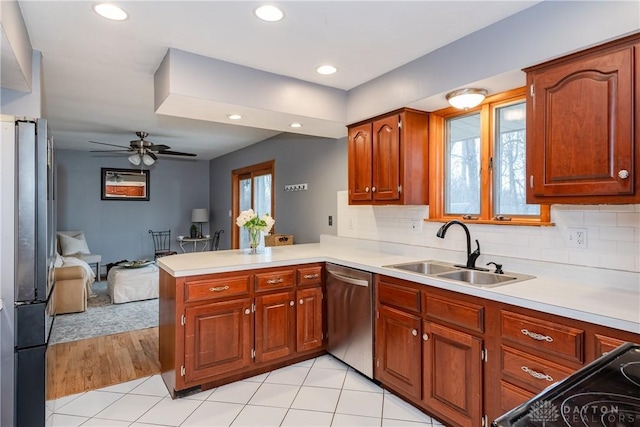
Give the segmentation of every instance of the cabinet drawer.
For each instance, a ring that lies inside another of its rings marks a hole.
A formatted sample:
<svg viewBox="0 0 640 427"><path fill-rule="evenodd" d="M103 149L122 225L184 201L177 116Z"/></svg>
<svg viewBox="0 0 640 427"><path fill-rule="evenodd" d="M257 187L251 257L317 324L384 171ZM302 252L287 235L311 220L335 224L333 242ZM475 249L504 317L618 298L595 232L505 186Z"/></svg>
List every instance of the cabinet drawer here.
<svg viewBox="0 0 640 427"><path fill-rule="evenodd" d="M571 369L537 357L509 347L502 347L501 355L502 359L502 373L504 377L514 378L533 388L537 393L554 383L563 379L575 372Z"/></svg>
<svg viewBox="0 0 640 427"><path fill-rule="evenodd" d="M625 343L625 341L612 337L602 335L598 334L595 334L595 338L594 359L602 356L613 350L619 346Z"/></svg>
<svg viewBox="0 0 640 427"><path fill-rule="evenodd" d="M288 270L277 270L260 273L255 275L255 283L256 291L264 291L293 287L295 283L295 270L292 269Z"/></svg>
<svg viewBox="0 0 640 427"><path fill-rule="evenodd" d="M390 305L399 308L419 313L421 308L420 294L419 290L383 281L380 281L378 285L378 299L381 304Z"/></svg>
<svg viewBox="0 0 640 427"><path fill-rule="evenodd" d="M513 409L517 406L529 400L535 396L536 394L504 381L500 381L500 407L501 413L506 413Z"/></svg>
<svg viewBox="0 0 640 427"><path fill-rule="evenodd" d="M450 324L463 327L480 333L484 332L484 307L474 304L460 301L430 294L423 292L423 307L424 313L431 318L444 321Z"/></svg>
<svg viewBox="0 0 640 427"><path fill-rule="evenodd" d="M557 355L573 361L582 363L584 359L583 341L584 331L580 329L565 326L532 317L506 311L502 311L501 316L502 338L545 353Z"/></svg>
<svg viewBox="0 0 640 427"><path fill-rule="evenodd" d="M298 286L314 285L322 283L322 266L316 266L312 267L299 268L297 271Z"/></svg>
<svg viewBox="0 0 640 427"><path fill-rule="evenodd" d="M249 294L251 276L247 275L235 276L196 280L189 280L185 282L185 302L189 302L225 298L230 296L245 295Z"/></svg>

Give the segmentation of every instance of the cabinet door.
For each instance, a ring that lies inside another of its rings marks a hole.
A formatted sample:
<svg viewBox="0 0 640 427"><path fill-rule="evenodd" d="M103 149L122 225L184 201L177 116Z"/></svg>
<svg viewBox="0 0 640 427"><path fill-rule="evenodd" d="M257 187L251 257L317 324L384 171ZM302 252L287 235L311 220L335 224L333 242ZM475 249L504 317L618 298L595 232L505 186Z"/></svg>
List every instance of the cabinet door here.
<svg viewBox="0 0 640 427"><path fill-rule="evenodd" d="M372 184L373 199L377 201L389 201L398 200L400 195L399 191L400 181L400 140L398 127L399 119L397 115L392 116L378 120L373 123L373 133L372 146L373 158L372 171L373 175Z"/></svg>
<svg viewBox="0 0 640 427"><path fill-rule="evenodd" d="M482 357L482 340L478 338L435 323L423 322L423 366L424 400L426 406L440 413L454 421L456 425L473 427L481 425L482 411L482 386L483 382Z"/></svg>
<svg viewBox="0 0 640 427"><path fill-rule="evenodd" d="M376 359L375 378L379 380L384 384L392 387L417 399L421 399L421 378L422 374L421 361L420 318L416 316L385 306L380 306L376 332Z"/></svg>
<svg viewBox="0 0 640 427"><path fill-rule="evenodd" d="M321 348L323 343L322 289L321 287L315 287L297 291L297 311L296 315L297 319L297 345L296 347L298 352L306 351Z"/></svg>
<svg viewBox="0 0 640 427"><path fill-rule="evenodd" d="M255 335L256 353L255 358L257 362L264 362L288 356L295 352L295 293L291 291L256 297L256 331Z"/></svg>
<svg viewBox="0 0 640 427"><path fill-rule="evenodd" d="M185 381L189 382L241 369L251 364L251 326L253 322L251 312L251 299L243 299L226 302L209 304L185 309L186 324L185 329Z"/></svg>
<svg viewBox="0 0 640 427"><path fill-rule="evenodd" d="M349 129L348 134L348 164L349 186L349 201L364 202L373 200L371 191L372 183L372 150L371 127L371 123L366 123Z"/></svg>
<svg viewBox="0 0 640 427"><path fill-rule="evenodd" d="M527 195L527 203L562 201L553 197L574 197L573 202L583 202L596 201L598 196L632 196L635 191L634 152L633 87L634 70L633 46L596 53L539 69L527 76L533 95L529 94L527 117L527 167L529 179Z"/></svg>

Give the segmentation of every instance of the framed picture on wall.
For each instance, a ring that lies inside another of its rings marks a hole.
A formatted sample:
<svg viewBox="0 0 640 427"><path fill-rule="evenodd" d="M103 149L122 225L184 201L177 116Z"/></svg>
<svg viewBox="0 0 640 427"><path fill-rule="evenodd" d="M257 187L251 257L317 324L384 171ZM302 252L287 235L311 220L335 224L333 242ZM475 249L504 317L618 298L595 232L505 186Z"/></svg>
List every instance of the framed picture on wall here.
<svg viewBox="0 0 640 427"><path fill-rule="evenodd" d="M123 169L107 168L101 168L101 200L118 200L149 201L149 170L143 170Z"/></svg>

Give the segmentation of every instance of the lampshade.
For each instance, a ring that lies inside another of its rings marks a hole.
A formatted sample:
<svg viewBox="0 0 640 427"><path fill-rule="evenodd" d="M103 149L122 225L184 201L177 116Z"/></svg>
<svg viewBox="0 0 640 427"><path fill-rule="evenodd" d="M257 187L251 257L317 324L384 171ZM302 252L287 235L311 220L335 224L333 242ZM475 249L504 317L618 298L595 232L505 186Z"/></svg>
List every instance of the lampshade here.
<svg viewBox="0 0 640 427"><path fill-rule="evenodd" d="M136 153L128 157L128 161L134 165L138 166L139 165L140 165L142 158L141 160L140 156Z"/></svg>
<svg viewBox="0 0 640 427"><path fill-rule="evenodd" d="M191 221L194 223L208 222L209 220L209 214L208 209L201 208L197 208L192 210L192 216Z"/></svg>
<svg viewBox="0 0 640 427"><path fill-rule="evenodd" d="M154 164L155 160L148 154L144 154L142 157L142 159L143 163L147 166L150 166Z"/></svg>
<svg viewBox="0 0 640 427"><path fill-rule="evenodd" d="M465 109L472 108L480 104L484 99L488 93L486 89L474 88L465 88L457 90L448 93L446 96L447 101L453 106L460 109Z"/></svg>

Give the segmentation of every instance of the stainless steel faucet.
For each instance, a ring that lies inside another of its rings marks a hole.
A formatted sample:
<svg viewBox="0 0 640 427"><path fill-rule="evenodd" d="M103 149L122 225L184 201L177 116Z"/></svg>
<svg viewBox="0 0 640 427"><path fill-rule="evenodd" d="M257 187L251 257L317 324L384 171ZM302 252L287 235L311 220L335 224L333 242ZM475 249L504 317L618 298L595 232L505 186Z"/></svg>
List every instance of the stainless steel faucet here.
<svg viewBox="0 0 640 427"><path fill-rule="evenodd" d="M448 228L455 224L461 226L464 230L466 234L467 261L465 266L459 265L456 266L476 270L489 271L486 269L475 266L476 261L481 254L480 251L480 247L479 243L477 239L475 240L477 247L475 251L471 252L471 242L470 233L466 225L461 222L456 220L452 220L444 224L437 232L436 236L440 238L444 238Z"/></svg>

